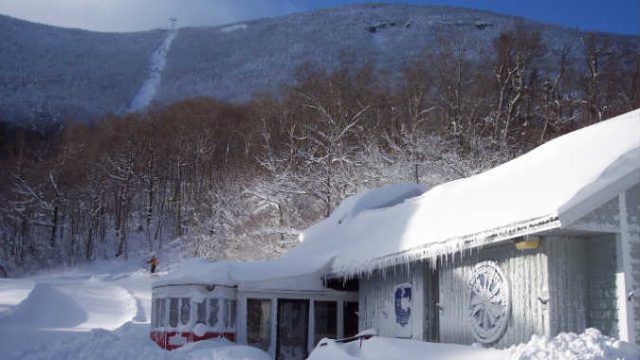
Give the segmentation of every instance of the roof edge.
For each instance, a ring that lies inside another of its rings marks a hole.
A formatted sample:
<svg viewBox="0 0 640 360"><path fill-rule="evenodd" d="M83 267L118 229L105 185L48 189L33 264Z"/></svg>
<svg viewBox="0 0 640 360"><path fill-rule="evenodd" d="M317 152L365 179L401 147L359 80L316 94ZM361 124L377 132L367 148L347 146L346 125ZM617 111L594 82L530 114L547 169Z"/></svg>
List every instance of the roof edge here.
<svg viewBox="0 0 640 360"><path fill-rule="evenodd" d="M519 237L550 230L560 228L561 223L557 214L539 217L489 230L460 237L451 238L437 243L422 245L406 250L376 258L366 263L355 264L351 266L347 265L333 269L325 275L329 278L352 278L361 275L371 275L375 270L401 265L405 265L411 262L425 260L435 263L438 259L467 251Z"/></svg>

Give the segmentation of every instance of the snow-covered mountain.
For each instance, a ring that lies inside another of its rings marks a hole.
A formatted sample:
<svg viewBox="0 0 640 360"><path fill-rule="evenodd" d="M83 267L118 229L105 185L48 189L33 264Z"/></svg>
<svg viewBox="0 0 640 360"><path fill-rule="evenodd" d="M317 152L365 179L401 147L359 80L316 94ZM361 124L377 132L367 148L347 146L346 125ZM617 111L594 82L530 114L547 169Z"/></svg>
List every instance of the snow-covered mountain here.
<svg viewBox="0 0 640 360"><path fill-rule="evenodd" d="M111 34L59 28L31 23L0 15L0 112L0 120L38 122L64 119L68 117L88 119L111 112L116 113L124 111L147 75L150 55L163 41L163 31L158 31L124 34Z"/></svg>
<svg viewBox="0 0 640 360"><path fill-rule="evenodd" d="M305 63L317 63L332 69L342 62L358 65L369 62L394 77L402 66L416 60L440 37L458 45L464 38L465 46L478 51L490 50L492 41L500 32L513 26L517 18L482 11L445 7L405 5L357 5L215 27L182 28L168 41L170 33L161 30L124 34L100 33L51 27L0 16L0 95L0 119L14 121L62 120L66 118L89 119L109 113L123 113L130 109L139 109L148 102L170 103L181 99L202 95L243 102L256 92L275 90L280 84L292 82L296 68ZM582 50L580 38L585 34L577 30L523 20L525 25L541 31L546 43L553 48L559 48L565 44L571 45L576 55ZM637 49L638 39L632 36L612 35L611 46Z"/></svg>

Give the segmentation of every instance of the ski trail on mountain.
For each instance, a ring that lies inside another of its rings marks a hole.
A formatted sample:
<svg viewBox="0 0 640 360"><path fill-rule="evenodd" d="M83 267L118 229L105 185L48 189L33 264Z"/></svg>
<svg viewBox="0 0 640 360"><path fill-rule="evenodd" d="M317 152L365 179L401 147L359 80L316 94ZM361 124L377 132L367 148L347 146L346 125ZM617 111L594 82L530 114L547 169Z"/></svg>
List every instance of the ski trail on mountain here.
<svg viewBox="0 0 640 360"><path fill-rule="evenodd" d="M166 64L166 57L171 47L173 41L177 35L177 30L169 30L163 42L157 50L152 54L150 63L149 74L147 78L140 89L133 98L129 108L129 112L138 111L147 107L154 98L161 82L162 74Z"/></svg>

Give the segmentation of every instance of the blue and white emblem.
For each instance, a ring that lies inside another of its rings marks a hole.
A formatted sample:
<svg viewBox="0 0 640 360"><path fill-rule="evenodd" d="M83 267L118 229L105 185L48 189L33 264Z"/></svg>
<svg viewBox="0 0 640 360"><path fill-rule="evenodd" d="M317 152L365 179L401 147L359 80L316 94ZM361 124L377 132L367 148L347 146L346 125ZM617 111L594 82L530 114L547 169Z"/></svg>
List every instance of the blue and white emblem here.
<svg viewBox="0 0 640 360"><path fill-rule="evenodd" d="M412 336L412 324L411 320L412 304L412 285L409 283L404 283L394 287L394 308L396 327L396 337L409 338Z"/></svg>

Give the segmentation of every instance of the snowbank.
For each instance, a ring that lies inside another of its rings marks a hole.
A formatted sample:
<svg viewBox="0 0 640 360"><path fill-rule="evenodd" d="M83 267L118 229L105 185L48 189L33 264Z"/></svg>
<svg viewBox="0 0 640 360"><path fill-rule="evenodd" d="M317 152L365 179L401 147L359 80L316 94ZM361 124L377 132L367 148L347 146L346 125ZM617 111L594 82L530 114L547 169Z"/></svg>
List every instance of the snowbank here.
<svg viewBox="0 0 640 360"><path fill-rule="evenodd" d="M459 345L429 343L420 341L374 337L368 340L358 341L342 344L329 339L323 339L310 355L308 360L354 360L359 359L382 360L400 359L421 360L462 360L466 359L475 360L623 360L636 360L640 358L640 347L602 335L597 329L588 329L583 333L579 335L571 333L562 333L551 339L535 336L528 343L501 350Z"/></svg>
<svg viewBox="0 0 640 360"><path fill-rule="evenodd" d="M0 279L0 293L2 296L2 301L0 301L0 318L3 312L6 312L14 306L20 304L30 293L35 286L35 282L31 280L25 279L15 280L17 279Z"/></svg>
<svg viewBox="0 0 640 360"><path fill-rule="evenodd" d="M177 360L181 359L196 360L272 360L270 356L265 352L259 349L253 347L235 344L225 339L215 339L213 340L206 340L188 344L178 349L173 351L167 355L167 360Z"/></svg>
<svg viewBox="0 0 640 360"><path fill-rule="evenodd" d="M46 354L49 348L77 338L92 339L97 336L102 341L110 340L95 329L103 329L108 334L129 321L148 324L151 292L150 286L151 278L145 269L144 258L133 257L126 261L119 260L101 261L88 265L43 271L31 277L20 279L2 279L0 285L0 358L5 359L40 358L52 358ZM144 339L148 338L148 325L140 335ZM66 359L62 354L59 359Z"/></svg>
<svg viewBox="0 0 640 360"><path fill-rule="evenodd" d="M141 359L192 360L203 359L226 360L270 360L268 355L259 349L236 345L224 340L212 340L186 346L182 349L170 352L162 349L149 339L149 321L152 277L145 268L144 256L132 257L127 261L118 260L102 261L84 266L47 271L26 279L0 279L0 360L38 360L43 359L68 360L112 359L116 360ZM172 253L179 250L169 245L160 255L163 268L171 268L182 258ZM203 261L192 260L185 263L186 268L194 267L199 268Z"/></svg>
<svg viewBox="0 0 640 360"><path fill-rule="evenodd" d="M382 360L402 359L413 360L497 360L506 359L506 354L501 350L482 349L469 346L431 343L413 340L374 337L361 342L357 340L346 344L341 344L329 339L323 339L310 355L308 360L354 360L359 359Z"/></svg>
<svg viewBox="0 0 640 360"><path fill-rule="evenodd" d="M137 312L136 301L125 289L90 277L91 279L79 282L55 284L47 283L38 283L24 300L0 317L3 327L10 324L44 329L74 329L78 330L98 328L113 330L130 320Z"/></svg>
<svg viewBox="0 0 640 360"><path fill-rule="evenodd" d="M221 340L208 340L190 344L182 348L170 352L160 348L148 338L149 329L148 325L128 323L116 331L110 331L99 329L95 329L87 333L82 333L62 341L43 344L15 355L15 359L30 360L90 360L94 359L109 360L159 359L174 360L271 360L268 354L259 349L234 344L230 342Z"/></svg>
<svg viewBox="0 0 640 360"><path fill-rule="evenodd" d="M574 333L562 333L551 339L538 336L533 336L530 342L512 347L508 349L509 359L516 360L558 359L567 360L592 360L625 359L625 360L640 359L640 347L602 335L597 329L589 328L582 334L578 335Z"/></svg>
<svg viewBox="0 0 640 360"><path fill-rule="evenodd" d="M95 329L85 333L79 333L63 340L43 343L35 347L13 355L13 359L32 360L80 360L103 359L161 359L166 358L166 352L148 339L148 325L137 325L129 324L116 331L111 331L100 329Z"/></svg>

